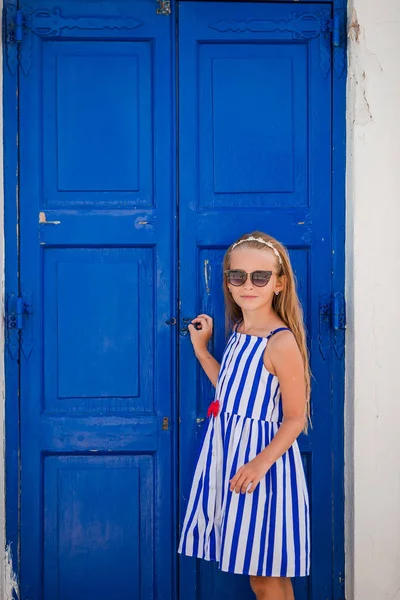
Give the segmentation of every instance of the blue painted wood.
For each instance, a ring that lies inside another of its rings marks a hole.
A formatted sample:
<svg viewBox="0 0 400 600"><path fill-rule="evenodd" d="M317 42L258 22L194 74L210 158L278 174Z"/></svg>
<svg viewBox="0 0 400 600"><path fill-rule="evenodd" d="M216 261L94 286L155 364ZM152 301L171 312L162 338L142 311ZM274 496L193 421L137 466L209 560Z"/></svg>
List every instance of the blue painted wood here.
<svg viewBox="0 0 400 600"><path fill-rule="evenodd" d="M343 564L340 545L344 530L335 529L336 547L333 534L332 498L343 475L341 460L334 485L332 466L332 434L336 432L336 447L339 442L342 415L332 414L331 409L341 391L331 387L334 360L329 352L325 361L318 348L319 298L332 292L332 119L333 69L321 68L321 36L297 36L278 24L293 20L293 6L277 3L235 3L229 5L229 14L224 3L190 3L181 3L179 14L179 144L181 307L183 317L206 311L215 318L215 331L209 348L219 359L225 343L221 278L221 262L225 248L238 236L255 229L264 230L280 239L289 249L299 284L299 292L305 311L313 373L312 408L313 429L300 442L311 494L312 528L312 575L295 581L296 600L330 600L337 595L334 565ZM180 341L182 401L181 406L181 478L180 515L182 519L186 505L199 435L213 391L196 363L188 337L182 334ZM252 598L246 579L220 573L214 564L182 556L180 567L181 598L205 599ZM303 22L302 15L307 15L314 22L330 8L328 4L296 4L296 21ZM198 389L196 394L185 393L187 380ZM343 281L336 281L339 291L343 291ZM344 222L339 214L335 227ZM342 507L340 498L336 506L339 513Z"/></svg>
<svg viewBox="0 0 400 600"><path fill-rule="evenodd" d="M19 222L17 189L18 191L18 173L17 169L18 153L17 141L18 129L18 80L16 72L12 73L7 66L5 51L3 57L3 93L4 189L5 196L4 211L5 253L5 297L19 292L18 269L18 244ZM20 574L19 521L19 493L20 489L19 472L19 450L20 446L19 427L19 362L12 357L7 347L8 335L7 328L5 328L4 335L6 343L5 350L6 407L5 414L5 442L6 452L5 471L6 545L8 549L13 573L18 582ZM12 0L7 4L14 14L17 7L17 0ZM13 591L13 600L17 598L16 591ZM4 21L7 22L6 10L4 12Z"/></svg>
<svg viewBox="0 0 400 600"><path fill-rule="evenodd" d="M335 225L332 232L332 289L344 292L345 286L345 200L346 131L346 61L342 72L335 71L333 78L333 87L332 106L334 115L332 137L333 146L332 155L332 220ZM344 424L342 416L344 412L344 360L339 358L333 352L331 409L332 429L333 489L333 566L333 600L342 600L345 596L345 577L344 568L345 562L344 533L345 529L344 514ZM345 13L346 5L345 0L341 0L335 5L335 9Z"/></svg>
<svg viewBox="0 0 400 600"><path fill-rule="evenodd" d="M164 322L173 315L175 279L172 250L175 238L172 143L171 77L172 19L157 16L155 2L119 0L99 3L34 0L24 14L34 31L25 28L20 57L20 141L21 292L33 294L34 317L26 329L35 341L30 359L21 357L21 564L22 598L46 600L132 598L172 598L175 555L173 490L175 467L172 456L175 427L175 407L173 342L175 330ZM162 427L165 416L170 420L168 430Z"/></svg>
<svg viewBox="0 0 400 600"><path fill-rule="evenodd" d="M133 598L152 598L155 594L155 583L151 575L151 566L153 559L154 529L154 504L148 500L154 493L153 458L152 454L122 455L81 456L61 455L47 457L44 475L44 503L46 510L44 537L44 577L46 588L46 598L75 598L79 600L112 597L117 593ZM107 494L103 489L107 480Z"/></svg>

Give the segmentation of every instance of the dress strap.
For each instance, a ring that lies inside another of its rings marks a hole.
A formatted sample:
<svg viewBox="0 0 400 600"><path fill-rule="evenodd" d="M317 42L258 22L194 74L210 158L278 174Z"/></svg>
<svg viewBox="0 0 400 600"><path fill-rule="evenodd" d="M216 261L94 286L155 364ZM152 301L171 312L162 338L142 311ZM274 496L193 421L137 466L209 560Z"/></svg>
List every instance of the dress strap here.
<svg viewBox="0 0 400 600"><path fill-rule="evenodd" d="M281 331L285 330L292 331L287 327L281 327L272 331L267 337L268 340L272 335L273 335Z"/></svg>

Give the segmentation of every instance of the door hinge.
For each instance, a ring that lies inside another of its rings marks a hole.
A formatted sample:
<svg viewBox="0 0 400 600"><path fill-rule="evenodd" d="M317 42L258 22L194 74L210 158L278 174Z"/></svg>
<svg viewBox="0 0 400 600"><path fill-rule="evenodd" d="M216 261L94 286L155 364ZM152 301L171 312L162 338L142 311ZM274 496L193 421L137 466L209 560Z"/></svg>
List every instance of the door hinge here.
<svg viewBox="0 0 400 600"><path fill-rule="evenodd" d="M343 358L345 343L346 317L345 299L342 293L335 293L331 295L323 295L320 300L319 329L319 334L318 339L320 352L324 360L327 360L332 346L338 359Z"/></svg>
<svg viewBox="0 0 400 600"><path fill-rule="evenodd" d="M22 41L23 37L23 23L24 19L22 10L17 9L15 5L6 4L3 11L4 33L5 59L9 69L12 74L15 74L18 66L19 58L19 45Z"/></svg>
<svg viewBox="0 0 400 600"><path fill-rule="evenodd" d="M22 10L18 9L12 5L6 5L4 9L5 28L6 38L6 44L16 44L22 42L23 36L23 29L24 19Z"/></svg>
<svg viewBox="0 0 400 600"><path fill-rule="evenodd" d="M159 5L156 12L160 15L170 15L171 13L171 5L170 0L156 0Z"/></svg>
<svg viewBox="0 0 400 600"><path fill-rule="evenodd" d="M64 14L58 7L51 10L45 8L35 9L24 3L19 10L14 4L6 3L4 7L5 51L6 63L11 73L15 74L19 64L23 73L28 74L31 68L33 49L33 34L43 38L59 38L66 31L76 29L84 31L119 30L133 31L144 24L139 20L128 16L110 15L99 17L83 15L79 16ZM161 14L168 14L167 9L170 2L162 2L160 6L165 11Z"/></svg>
<svg viewBox="0 0 400 600"><path fill-rule="evenodd" d="M7 23L7 41L10 43L21 43L23 39L23 15L22 10L16 9L13 14L13 18L11 18Z"/></svg>
<svg viewBox="0 0 400 600"><path fill-rule="evenodd" d="M346 11L343 9L338 9L334 11L334 15L332 21L332 43L334 47L344 47L346 44Z"/></svg>
<svg viewBox="0 0 400 600"><path fill-rule="evenodd" d="M22 295L12 293L7 294L7 301L5 318L6 340L7 347L11 357L17 359L20 349L27 360L32 352L32 340L31 327L27 328L27 321L32 312L32 296L30 293Z"/></svg>
<svg viewBox="0 0 400 600"><path fill-rule="evenodd" d="M345 70L346 62L346 41L347 37L346 32L347 14L345 9L336 9L333 14L330 24L330 29L332 36L333 60L333 67L338 77L341 77Z"/></svg>

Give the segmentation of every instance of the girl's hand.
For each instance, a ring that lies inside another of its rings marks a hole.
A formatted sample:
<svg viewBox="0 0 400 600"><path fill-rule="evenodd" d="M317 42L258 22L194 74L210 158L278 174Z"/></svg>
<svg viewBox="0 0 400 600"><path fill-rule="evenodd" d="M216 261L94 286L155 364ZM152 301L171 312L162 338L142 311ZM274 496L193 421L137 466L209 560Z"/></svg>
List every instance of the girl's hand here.
<svg viewBox="0 0 400 600"><path fill-rule="evenodd" d="M248 489L248 493L252 493L255 489L260 481L268 471L270 467L263 458L258 455L254 459L240 467L236 474L230 481L230 491L245 493L251 483L251 487Z"/></svg>
<svg viewBox="0 0 400 600"><path fill-rule="evenodd" d="M188 325L191 340L195 353L206 350L208 342L211 337L213 329L213 319L209 315L205 314L200 314L192 320L191 324ZM201 325L201 329L197 329L194 327L194 323L198 323Z"/></svg>

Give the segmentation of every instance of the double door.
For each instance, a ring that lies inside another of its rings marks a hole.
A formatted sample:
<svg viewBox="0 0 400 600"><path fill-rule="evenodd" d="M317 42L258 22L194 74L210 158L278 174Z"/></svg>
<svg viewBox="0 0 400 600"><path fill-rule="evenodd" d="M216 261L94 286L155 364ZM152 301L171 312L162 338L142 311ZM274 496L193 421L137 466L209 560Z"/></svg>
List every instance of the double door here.
<svg viewBox="0 0 400 600"><path fill-rule="evenodd" d="M209 348L220 359L225 342L221 268L224 250L241 234L258 228L275 236L288 247L295 270L306 319L314 378L312 402L313 429L300 442L311 493L312 529L312 576L297 582L296 600L331 599L334 537L332 533L331 390L332 360L320 314L320 300L331 293L331 126L330 5L269 3L184 2L171 6L150 0L101 2L33 0L22 7L23 33L18 53L19 169L19 228L20 292L26 307L20 341L20 490L21 596L22 600L205 599L252 598L247 578L219 573L214 564L176 555L179 526L186 505L198 439L213 391L194 358L186 324L199 311L213 315L216 328Z"/></svg>

